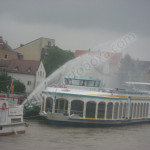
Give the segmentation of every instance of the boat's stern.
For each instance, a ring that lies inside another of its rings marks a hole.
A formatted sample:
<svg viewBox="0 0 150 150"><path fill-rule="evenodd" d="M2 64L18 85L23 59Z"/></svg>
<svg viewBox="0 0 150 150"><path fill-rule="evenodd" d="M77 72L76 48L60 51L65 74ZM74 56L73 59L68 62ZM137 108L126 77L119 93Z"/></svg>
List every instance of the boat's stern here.
<svg viewBox="0 0 150 150"><path fill-rule="evenodd" d="M16 134L21 133L25 133L25 126L26 126L23 120L23 107L20 105L15 104L12 100L11 104L8 99L4 98L3 100L1 97L0 102L0 135L6 135L15 133Z"/></svg>

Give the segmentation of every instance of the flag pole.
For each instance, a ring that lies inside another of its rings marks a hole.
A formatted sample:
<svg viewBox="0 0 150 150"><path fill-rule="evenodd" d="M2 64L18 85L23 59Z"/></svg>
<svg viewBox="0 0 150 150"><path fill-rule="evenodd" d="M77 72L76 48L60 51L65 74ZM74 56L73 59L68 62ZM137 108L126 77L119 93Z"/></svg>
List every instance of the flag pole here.
<svg viewBox="0 0 150 150"><path fill-rule="evenodd" d="M14 91L14 80L12 80L11 90L11 94L13 97Z"/></svg>

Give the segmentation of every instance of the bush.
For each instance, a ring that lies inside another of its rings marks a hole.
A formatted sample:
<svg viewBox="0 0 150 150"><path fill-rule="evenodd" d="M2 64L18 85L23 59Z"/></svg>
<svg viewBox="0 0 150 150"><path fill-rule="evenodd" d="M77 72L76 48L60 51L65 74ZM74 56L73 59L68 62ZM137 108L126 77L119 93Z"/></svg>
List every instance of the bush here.
<svg viewBox="0 0 150 150"><path fill-rule="evenodd" d="M11 77L6 74L7 73L4 73L0 74L0 92L4 92L5 93L10 92L8 91L11 85Z"/></svg>
<svg viewBox="0 0 150 150"><path fill-rule="evenodd" d="M24 93L26 89L24 84L18 80L15 80L14 83L14 93Z"/></svg>

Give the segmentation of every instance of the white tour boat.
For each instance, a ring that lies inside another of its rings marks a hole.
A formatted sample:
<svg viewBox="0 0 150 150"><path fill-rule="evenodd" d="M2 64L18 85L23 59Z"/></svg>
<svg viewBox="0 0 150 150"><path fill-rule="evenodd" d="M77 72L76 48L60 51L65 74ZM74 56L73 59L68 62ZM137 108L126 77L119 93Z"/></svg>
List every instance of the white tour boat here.
<svg viewBox="0 0 150 150"><path fill-rule="evenodd" d="M65 125L82 126L80 125L87 126L98 126L102 125L103 126L122 125L139 123L146 122L150 122L150 107L149 109L150 101L150 95L146 92L142 92L130 91L122 89L112 89L106 90L100 89L100 80L90 78L72 77L65 77L65 83L58 88L50 87L42 91L42 95L43 99L41 107L40 115L48 119L51 123Z"/></svg>
<svg viewBox="0 0 150 150"><path fill-rule="evenodd" d="M14 134L25 133L25 123L23 121L23 108L20 104L22 103L20 97L11 96L1 95L0 96L0 135L5 135Z"/></svg>

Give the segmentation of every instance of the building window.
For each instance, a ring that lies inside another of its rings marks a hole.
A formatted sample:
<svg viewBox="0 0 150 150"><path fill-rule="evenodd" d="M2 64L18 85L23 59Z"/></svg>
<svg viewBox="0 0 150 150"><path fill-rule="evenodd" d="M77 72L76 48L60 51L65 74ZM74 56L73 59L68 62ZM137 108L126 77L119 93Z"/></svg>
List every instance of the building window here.
<svg viewBox="0 0 150 150"><path fill-rule="evenodd" d="M48 42L48 46L50 47L51 46L51 42Z"/></svg>
<svg viewBox="0 0 150 150"><path fill-rule="evenodd" d="M27 85L31 85L31 81L29 81L28 80Z"/></svg>
<svg viewBox="0 0 150 150"><path fill-rule="evenodd" d="M42 71L40 71L40 77L42 77Z"/></svg>
<svg viewBox="0 0 150 150"><path fill-rule="evenodd" d="M8 59L8 55L6 53L4 56L4 59L8 60L6 59Z"/></svg>
<svg viewBox="0 0 150 150"><path fill-rule="evenodd" d="M16 71L20 70L19 69L19 67L17 66L13 69Z"/></svg>
<svg viewBox="0 0 150 150"><path fill-rule="evenodd" d="M0 67L0 73L6 73L6 67Z"/></svg>
<svg viewBox="0 0 150 150"><path fill-rule="evenodd" d="M32 70L30 66L27 70L27 72L32 72Z"/></svg>

